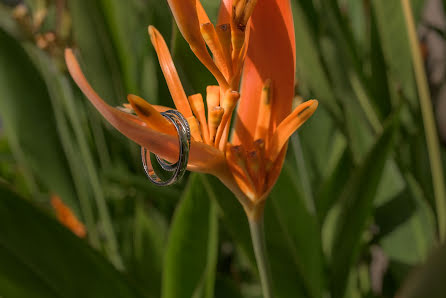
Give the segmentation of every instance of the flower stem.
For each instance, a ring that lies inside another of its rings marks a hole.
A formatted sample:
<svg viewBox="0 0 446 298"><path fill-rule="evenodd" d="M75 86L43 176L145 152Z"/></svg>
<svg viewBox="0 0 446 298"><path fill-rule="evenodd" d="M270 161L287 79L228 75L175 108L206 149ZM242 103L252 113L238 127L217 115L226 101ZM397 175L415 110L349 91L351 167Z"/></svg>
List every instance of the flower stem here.
<svg viewBox="0 0 446 298"><path fill-rule="evenodd" d="M420 104L424 126L431 168L434 191L435 196L438 225L440 240L443 241L446 239L446 193L439 141L437 132L428 83L420 50L419 42L417 37L415 23L411 7L409 0L401 0L403 10L406 22L409 39L414 67L415 76L418 89Z"/></svg>
<svg viewBox="0 0 446 298"><path fill-rule="evenodd" d="M255 218L249 218L249 223L252 241L261 282L263 294L263 298L272 298L272 282L270 269L266 253L266 248L264 230L264 224L263 215Z"/></svg>

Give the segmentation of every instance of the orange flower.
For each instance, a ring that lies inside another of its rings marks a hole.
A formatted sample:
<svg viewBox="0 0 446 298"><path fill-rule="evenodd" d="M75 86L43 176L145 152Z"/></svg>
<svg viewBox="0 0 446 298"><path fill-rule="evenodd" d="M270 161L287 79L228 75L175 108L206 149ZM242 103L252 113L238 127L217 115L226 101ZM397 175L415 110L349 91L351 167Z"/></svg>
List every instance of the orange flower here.
<svg viewBox="0 0 446 298"><path fill-rule="evenodd" d="M207 86L206 107L201 94L186 95L166 44L161 34L153 27L149 26L149 33L176 108L187 119L191 129L192 138L188 170L216 175L237 197L251 218L262 214L265 200L279 176L286 152L288 138L315 112L318 102L314 99L301 104L291 112L294 93L295 51L294 28L289 0L236 0L223 0L217 26L211 23L199 0L167 0L181 32L195 54L216 79L218 86ZM124 112L108 105L99 97L86 80L71 50L67 49L65 53L66 62L71 75L80 88L98 110L115 128L140 145L167 160L174 162L178 156L178 144L175 127L159 113L169 108L153 105L134 95L128 95L128 101L136 116ZM232 141L228 143L232 115L239 101Z"/></svg>

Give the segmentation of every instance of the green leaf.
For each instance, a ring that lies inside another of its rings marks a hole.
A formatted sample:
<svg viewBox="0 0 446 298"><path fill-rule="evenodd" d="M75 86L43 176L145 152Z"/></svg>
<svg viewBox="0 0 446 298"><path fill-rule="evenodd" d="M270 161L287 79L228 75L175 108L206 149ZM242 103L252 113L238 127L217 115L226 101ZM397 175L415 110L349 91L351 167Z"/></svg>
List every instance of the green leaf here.
<svg viewBox="0 0 446 298"><path fill-rule="evenodd" d="M380 211L381 215L377 214L377 222L380 223L380 230L388 233L380 241L381 245L388 256L392 261L408 265L417 265L424 262L435 243L435 217L424 197L421 189L413 177L409 176L406 179L408 183L407 188L402 194L401 199L396 202L391 201L392 206L382 207L376 211ZM412 243L411 249L407 249L407 243ZM396 221L393 226L389 227L392 221ZM380 218L387 219L384 223Z"/></svg>
<svg viewBox="0 0 446 298"><path fill-rule="evenodd" d="M215 270L217 251L218 236L217 213L213 201L209 197L205 195L204 187L201 178L198 174L191 174L189 181L180 203L175 212L170 231L164 262L164 268L162 286L162 298L172 298L213 297L213 284L215 280Z"/></svg>
<svg viewBox="0 0 446 298"><path fill-rule="evenodd" d="M130 297L134 298L143 297L138 290L127 281L125 276L120 273L99 254L71 232L28 202L17 195L4 184L0 183L0 243L0 294L5 297L62 297L66 298L85 297Z"/></svg>
<svg viewBox="0 0 446 298"><path fill-rule="evenodd" d="M4 123L5 131L16 157L25 169L31 170L37 181L43 183L50 192L57 194L79 215L79 208L76 200L75 191L69 169L60 140L55 128L57 124L53 112L45 82L20 44L6 33L0 29L0 66L0 114Z"/></svg>
<svg viewBox="0 0 446 298"><path fill-rule="evenodd" d="M383 132L364 159L361 165L356 170L352 172L348 183L342 193L340 201L339 210L340 214L337 218L334 240L331 247L332 287L333 297L343 297L351 268L354 264L358 256L363 232L370 217L373 211L373 203L386 161L393 147L395 133L399 123L399 112L390 119Z"/></svg>
<svg viewBox="0 0 446 298"><path fill-rule="evenodd" d="M297 188L296 176L287 163L285 163L282 173L267 202L265 209L265 229L269 260L271 264L274 288L276 297L288 298L291 292L294 297L321 297L325 286L322 247L319 224L314 212L310 212L301 190Z"/></svg>

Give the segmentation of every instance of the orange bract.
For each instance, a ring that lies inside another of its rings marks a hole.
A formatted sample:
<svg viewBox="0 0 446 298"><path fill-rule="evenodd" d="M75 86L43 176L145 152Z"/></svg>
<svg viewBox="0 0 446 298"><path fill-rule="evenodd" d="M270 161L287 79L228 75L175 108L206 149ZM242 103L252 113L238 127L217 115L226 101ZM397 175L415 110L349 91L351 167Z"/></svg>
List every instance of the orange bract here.
<svg viewBox="0 0 446 298"><path fill-rule="evenodd" d="M194 53L215 77L219 86L207 86L205 97L200 94L186 95L166 44L161 34L153 27L149 26L149 33L176 108L183 114L189 123L193 140L187 169L214 174L236 195L249 215L258 213L258 209L264 207L264 201L275 183L281 170L286 151L288 138L313 114L317 107L317 101L313 100L302 103L291 114L291 109L294 92L295 54L294 29L289 0L233 0L222 0L218 25L214 26L210 21L199 0L168 0L169 4L179 28ZM178 143L175 128L159 112L168 108L154 106L134 95L129 95L128 99L136 116L127 114L109 106L95 93L84 77L71 51L67 50L66 59L71 75L85 94L105 118L126 136L158 155L170 161L175 161L178 156ZM234 136L230 144L228 138L232 118L238 102L240 102L235 121ZM243 85L239 90L240 79Z"/></svg>

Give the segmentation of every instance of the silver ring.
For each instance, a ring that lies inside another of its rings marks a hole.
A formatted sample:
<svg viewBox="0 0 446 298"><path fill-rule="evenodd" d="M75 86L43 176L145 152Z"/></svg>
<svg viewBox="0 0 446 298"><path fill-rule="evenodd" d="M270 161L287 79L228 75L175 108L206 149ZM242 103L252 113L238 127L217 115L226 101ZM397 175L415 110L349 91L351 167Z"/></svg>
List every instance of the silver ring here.
<svg viewBox="0 0 446 298"><path fill-rule="evenodd" d="M174 172L171 177L166 180L162 180L154 171L150 158L150 152L147 156L147 149L141 146L141 154L143 166L148 179L153 183L160 186L165 186L173 184L183 177L186 170L189 156L190 146L190 140L191 136L190 132L190 128L187 121L181 113L175 110L169 110L160 114L173 123L178 133L179 145L179 156L178 161L172 164L166 161L155 154L156 159L162 169L169 172Z"/></svg>

